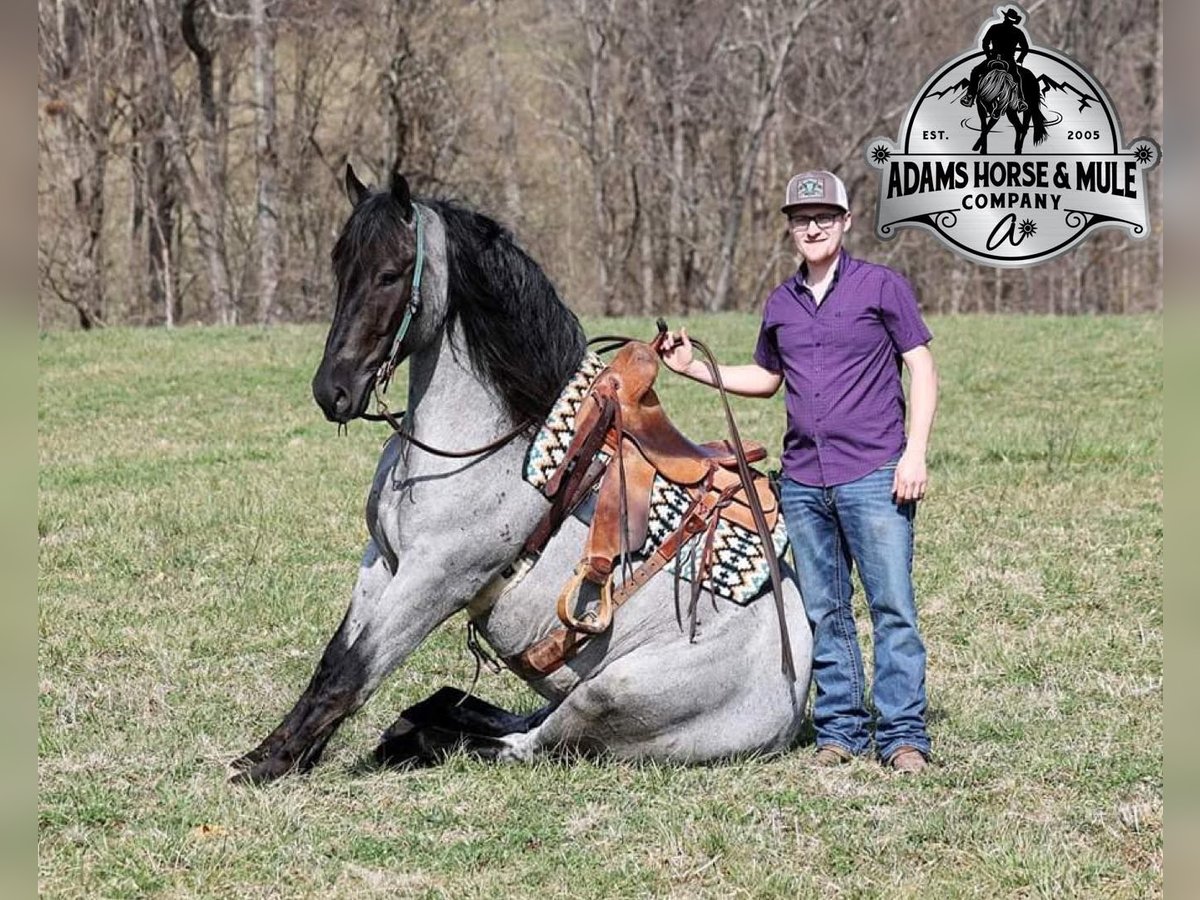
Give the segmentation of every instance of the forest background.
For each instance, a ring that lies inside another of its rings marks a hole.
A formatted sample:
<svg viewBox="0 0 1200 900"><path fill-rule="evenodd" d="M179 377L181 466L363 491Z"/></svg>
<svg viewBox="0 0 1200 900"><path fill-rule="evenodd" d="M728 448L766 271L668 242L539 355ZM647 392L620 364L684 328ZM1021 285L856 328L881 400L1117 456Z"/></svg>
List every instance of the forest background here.
<svg viewBox="0 0 1200 900"><path fill-rule="evenodd" d="M969 264L925 234L908 230L886 243L872 234L878 178L862 152L871 136L893 135L920 85L941 63L969 48L992 9L985 3L886 0L882 4L685 0L484 0L475 3L405 0L39 0L38 326L42 328L327 320L334 295L328 254L349 208L340 182L346 161L377 184L395 167L407 174L417 194L457 198L506 222L551 276L572 308L583 315L677 314L758 309L766 290L795 267L778 204L789 175L806 168L831 168L846 180L858 219L847 239L850 251L899 268L913 281L927 313L1022 312L1061 314L1146 312L1162 309L1161 180L1150 175L1152 234L1144 242L1103 231L1064 256L1034 268L1007 271ZM1088 68L1113 99L1126 137L1162 134L1162 0L1034 0L1024 23L1035 43L1065 52Z"/></svg>

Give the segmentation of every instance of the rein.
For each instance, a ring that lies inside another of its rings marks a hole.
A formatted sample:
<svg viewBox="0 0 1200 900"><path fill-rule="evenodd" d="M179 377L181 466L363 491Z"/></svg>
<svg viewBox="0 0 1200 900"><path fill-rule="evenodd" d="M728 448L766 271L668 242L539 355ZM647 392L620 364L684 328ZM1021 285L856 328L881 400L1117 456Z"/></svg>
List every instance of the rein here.
<svg viewBox="0 0 1200 900"><path fill-rule="evenodd" d="M740 481L745 488L749 507L757 530L763 541L764 553L767 560L780 630L782 667L791 680L795 681L795 668L786 621L782 591L782 576L767 522L759 500L752 486L752 475L729 401L727 391L720 374L717 359L709 347L700 340L690 338L692 345L702 353L723 407ZM609 342L603 350L613 349L630 342L630 338L618 336L599 336L588 341L589 345L603 341ZM667 322L661 316L657 321L658 334L650 345L656 349L660 347L668 332ZM698 589L691 600L693 612L699 594Z"/></svg>
<svg viewBox="0 0 1200 900"><path fill-rule="evenodd" d="M424 451L443 458L466 458L483 455L505 445L527 430L535 424L533 420L527 420L487 445L464 451L450 451L437 448L423 442L402 427L401 421L406 414L405 410L395 414L388 409L381 395L377 391L376 396L379 413L375 414L364 413L359 417L371 421L385 421L405 440Z"/></svg>
<svg viewBox="0 0 1200 900"><path fill-rule="evenodd" d="M557 614L564 625L534 643L519 654L505 658L505 664L524 677L543 677L556 669L575 654L592 635L606 631L613 613L675 557L683 543L704 534L704 560L710 560L718 512L729 504L734 492L742 489L767 562L780 632L782 672L794 682L796 673L785 614L780 567L769 526L760 501L715 356L705 344L692 339L692 344L704 355L724 409L739 482L714 495L710 471L703 494L694 500L675 533L633 572L627 572L621 585L607 592L602 588L598 610L581 620L569 614L570 597L577 591L588 561L587 555L559 598ZM629 435L623 433L619 403L602 408L593 428L582 437L578 431L548 485L551 506L526 542L515 563L501 573L478 594L469 607L471 622L489 610L527 574L554 533L605 474L605 465L594 457L612 428L616 430L618 447ZM611 465L619 466L619 556L623 566L629 565L627 492L625 485L624 457L619 451ZM695 580L688 612L692 622L690 637L694 638L697 608L701 587ZM606 349L615 349L634 339L617 336L597 336L587 344L606 342ZM660 318L657 323L659 334L648 344L657 352L669 331L666 322ZM488 661L476 653L477 668ZM678 614L678 571L675 588Z"/></svg>

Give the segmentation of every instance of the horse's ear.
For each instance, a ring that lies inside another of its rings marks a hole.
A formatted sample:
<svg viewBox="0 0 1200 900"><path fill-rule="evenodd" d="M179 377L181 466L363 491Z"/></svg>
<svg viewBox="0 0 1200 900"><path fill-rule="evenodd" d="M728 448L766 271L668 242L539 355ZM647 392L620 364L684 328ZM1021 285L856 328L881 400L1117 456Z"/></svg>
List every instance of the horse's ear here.
<svg viewBox="0 0 1200 900"><path fill-rule="evenodd" d="M359 180L354 171L351 164L347 163L345 174L345 186L348 198L355 206L369 193L368 188Z"/></svg>
<svg viewBox="0 0 1200 900"><path fill-rule="evenodd" d="M391 173L390 184L391 193L400 205L406 220L411 222L413 217L413 208L410 187L406 179L398 169L393 168Z"/></svg>

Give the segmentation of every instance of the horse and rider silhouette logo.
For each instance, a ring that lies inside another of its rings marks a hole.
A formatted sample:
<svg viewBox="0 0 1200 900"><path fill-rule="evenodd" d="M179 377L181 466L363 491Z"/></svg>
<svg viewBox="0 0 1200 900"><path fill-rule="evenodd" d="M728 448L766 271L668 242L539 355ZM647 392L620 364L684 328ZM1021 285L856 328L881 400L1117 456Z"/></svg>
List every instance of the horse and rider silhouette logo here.
<svg viewBox="0 0 1200 900"><path fill-rule="evenodd" d="M903 119L897 141L875 137L866 146L867 163L882 171L875 233L884 240L894 238L899 228L918 227L931 232L958 253L977 262L997 266L1028 266L1067 252L1098 227L1120 227L1137 240L1148 236L1148 202L1144 174L1158 163L1161 154L1156 142L1143 137L1125 146L1114 106L1102 87L1080 63L1051 48L1035 45L1027 31L1028 15L1018 4L1002 5L982 24L972 48L938 68L925 82Z"/></svg>
<svg viewBox="0 0 1200 900"><path fill-rule="evenodd" d="M1037 78L1031 70L1022 65L1029 51L1029 42L1023 30L1017 26L1023 17L1018 10L1010 8L1004 11L1004 19L988 28L981 44L987 57L972 69L967 88L960 101L963 106L977 106L981 126L981 134L973 149L986 153L986 136L1002 116L1006 116L1016 132L1015 152L1020 152L1031 122L1034 128L1033 143L1037 146L1047 139L1046 119L1041 110L1041 94Z"/></svg>

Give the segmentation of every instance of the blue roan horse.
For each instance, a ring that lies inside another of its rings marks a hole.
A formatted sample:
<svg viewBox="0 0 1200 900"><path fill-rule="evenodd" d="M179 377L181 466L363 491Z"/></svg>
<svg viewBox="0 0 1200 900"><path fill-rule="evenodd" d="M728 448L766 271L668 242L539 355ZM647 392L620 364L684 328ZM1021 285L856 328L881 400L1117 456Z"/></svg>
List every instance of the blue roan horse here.
<svg viewBox="0 0 1200 900"><path fill-rule="evenodd" d="M479 455L457 460L423 451L415 441L445 450L481 447L526 421L543 419L586 353L582 330L542 271L495 221L446 201L412 202L406 180L395 175L389 190L367 189L348 167L345 180L354 208L333 252L338 298L322 361L312 383L315 399L330 420L342 424L365 413L378 371L392 352L411 363L405 427L414 441L395 434L382 453L367 502L368 542L347 612L295 706L261 744L234 764L240 780L262 782L315 765L332 734L441 623L466 608L481 589L514 560L549 504L521 475L530 433ZM435 704L412 743L411 720L389 729L376 755L389 759L389 743L403 736L427 760L457 744L488 758L524 760L557 747L692 762L788 748L798 736L809 679L811 641L792 574L785 567L784 594L796 679L782 674L779 623L769 598L746 605L702 600L702 623L693 643L676 618L671 574L661 573L619 610L611 627L555 672L528 682L548 703L529 717L472 705ZM569 517L526 577L476 624L501 657L517 653L558 626L554 600L580 557L587 526ZM423 277L413 279L420 230L426 247ZM413 311L404 337L392 348L407 309Z"/></svg>

